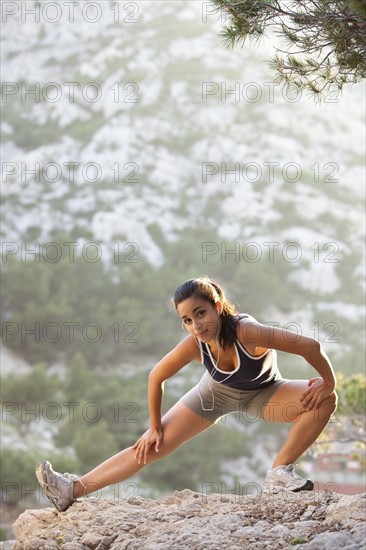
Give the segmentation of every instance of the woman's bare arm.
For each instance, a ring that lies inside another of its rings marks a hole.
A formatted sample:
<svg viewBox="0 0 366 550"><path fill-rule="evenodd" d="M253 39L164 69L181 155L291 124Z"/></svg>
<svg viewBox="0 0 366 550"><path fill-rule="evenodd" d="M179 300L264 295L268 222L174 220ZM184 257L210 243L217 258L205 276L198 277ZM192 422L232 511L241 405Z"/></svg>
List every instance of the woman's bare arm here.
<svg viewBox="0 0 366 550"><path fill-rule="evenodd" d="M243 346L256 347L270 349L270 348L302 356L320 375L326 385L334 391L336 384L336 378L330 361L320 343L316 340L310 337L304 336L288 330L266 325L259 323L253 319L241 319L238 324L237 334L240 342Z"/></svg>
<svg viewBox="0 0 366 550"><path fill-rule="evenodd" d="M157 453L159 452L161 443L163 439L163 435L161 417L163 389L165 380L171 377L187 364L193 360L199 358L199 351L196 343L193 337L188 336L156 364L150 373L148 381L148 399L150 418L150 427L138 440L132 447L135 451L134 457L139 464L143 461L146 465L148 453L153 445Z"/></svg>
<svg viewBox="0 0 366 550"><path fill-rule="evenodd" d="M191 361L200 359L200 351L194 338L190 334L172 350L159 361L150 372L148 382L148 398L150 418L150 426L154 429L161 429L161 411L164 382L175 374Z"/></svg>

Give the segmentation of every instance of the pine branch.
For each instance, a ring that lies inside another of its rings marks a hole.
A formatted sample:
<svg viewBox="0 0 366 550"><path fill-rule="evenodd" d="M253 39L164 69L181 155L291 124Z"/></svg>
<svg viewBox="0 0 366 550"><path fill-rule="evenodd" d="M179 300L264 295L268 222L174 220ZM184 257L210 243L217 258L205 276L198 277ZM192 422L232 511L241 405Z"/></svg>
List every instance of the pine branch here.
<svg viewBox="0 0 366 550"><path fill-rule="evenodd" d="M213 0L214 4L220 9L229 13L233 23L225 29L221 35L227 47L233 47L240 42L245 43L246 39L259 41L266 29L272 27L277 28L277 34L284 38L286 49L276 47L276 56L271 62L278 72L277 80L287 83L291 82L301 89L307 88L314 93L319 93L334 85L341 89L344 84L356 82L366 76L366 0L331 1L327 0L319 1L311 0L284 2L278 0L253 2L248 0ZM278 52L284 55L283 61L279 56ZM324 49L328 50L323 54ZM314 78L310 78L313 73Z"/></svg>

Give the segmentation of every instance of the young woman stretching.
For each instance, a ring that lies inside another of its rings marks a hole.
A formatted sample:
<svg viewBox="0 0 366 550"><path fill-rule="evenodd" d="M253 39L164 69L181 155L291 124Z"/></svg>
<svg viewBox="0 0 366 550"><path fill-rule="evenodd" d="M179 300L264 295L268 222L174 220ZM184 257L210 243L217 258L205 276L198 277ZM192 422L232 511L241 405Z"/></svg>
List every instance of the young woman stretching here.
<svg viewBox="0 0 366 550"><path fill-rule="evenodd" d="M264 420L270 422L294 422L287 437L264 481L264 492L312 490L314 483L300 477L294 470L294 463L318 437L325 427L336 408L335 377L330 361L317 341L309 337L258 323L254 318L246 314L239 315L218 284L206 277L189 280L177 288L172 301L189 334L150 371L148 382L148 398L150 418L150 427L134 445L116 454L79 479L76 475L55 473L49 461L38 463L36 475L48 498L59 511L65 511L77 498L133 476L149 464L171 453L188 440L207 429L226 414L254 412ZM199 383L185 395L161 418L163 383L194 359L200 362L207 368ZM301 355L321 376L307 380L284 380L278 370L275 350Z"/></svg>

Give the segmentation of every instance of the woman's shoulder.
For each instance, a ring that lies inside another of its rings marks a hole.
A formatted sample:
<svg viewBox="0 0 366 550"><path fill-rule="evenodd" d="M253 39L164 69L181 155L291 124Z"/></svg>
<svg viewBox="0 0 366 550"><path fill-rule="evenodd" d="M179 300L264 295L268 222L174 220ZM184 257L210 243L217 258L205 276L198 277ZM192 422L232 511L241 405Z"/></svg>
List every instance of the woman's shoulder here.
<svg viewBox="0 0 366 550"><path fill-rule="evenodd" d="M250 326L253 324L257 324L258 322L255 317L247 313L239 313L237 316L238 321L236 325L236 338L239 343L244 347L244 349L254 356L259 356L267 352L269 348L260 347L253 345L252 337L252 330L257 331L257 327Z"/></svg>
<svg viewBox="0 0 366 550"><path fill-rule="evenodd" d="M200 362L201 355L201 351L198 343L195 338L191 335L186 335L175 347L175 348L170 351L168 355L173 357L178 356L176 357L180 359L186 358L188 364L191 360L196 360Z"/></svg>
<svg viewBox="0 0 366 550"><path fill-rule="evenodd" d="M257 320L251 315L247 313L238 313L236 316L236 318L238 322L242 320L246 320L254 322L257 322Z"/></svg>

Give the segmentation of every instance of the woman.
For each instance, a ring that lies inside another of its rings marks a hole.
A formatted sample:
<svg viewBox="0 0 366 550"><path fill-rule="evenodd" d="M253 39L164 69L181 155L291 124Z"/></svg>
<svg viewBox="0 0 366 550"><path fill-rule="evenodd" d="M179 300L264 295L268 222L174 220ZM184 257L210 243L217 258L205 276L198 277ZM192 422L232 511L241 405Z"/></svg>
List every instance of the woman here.
<svg viewBox="0 0 366 550"><path fill-rule="evenodd" d="M317 340L281 329L263 325L247 314L238 314L218 284L206 277L189 280L177 288L172 301L182 321L182 326L190 333L151 370L148 381L148 398L150 418L150 427L134 445L116 454L82 477L54 472L50 463L44 460L37 466L36 475L48 498L59 511L64 511L79 497L133 476L148 464L162 458L196 435L210 427L224 415L231 413L255 411L263 420L273 422L293 422L287 438L267 474L264 484L264 492L312 490L313 483L300 477L294 470L294 463L318 437L325 427L336 408L335 377L330 361ZM163 386L164 382L193 360L204 363L206 370L199 383L179 400L165 415L161 417ZM278 369L275 350L301 355L321 376L306 380L283 380Z"/></svg>

